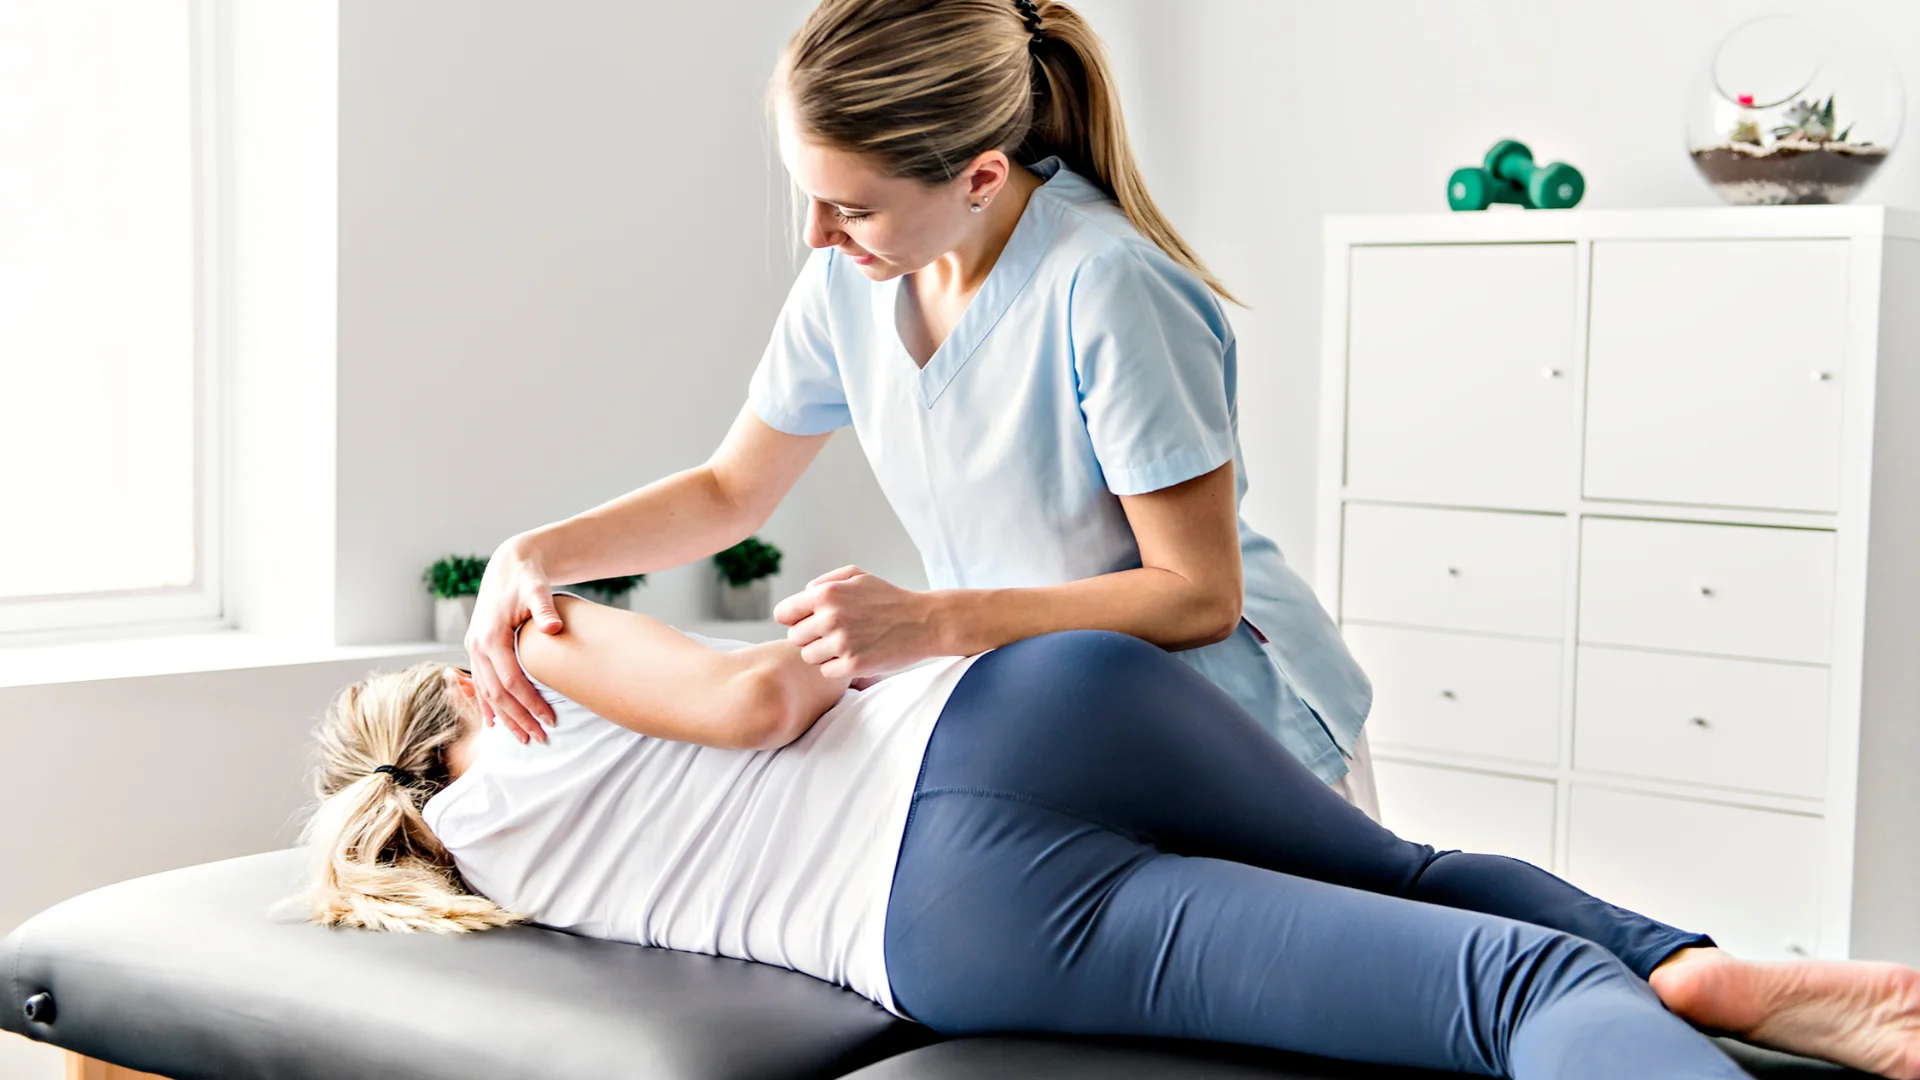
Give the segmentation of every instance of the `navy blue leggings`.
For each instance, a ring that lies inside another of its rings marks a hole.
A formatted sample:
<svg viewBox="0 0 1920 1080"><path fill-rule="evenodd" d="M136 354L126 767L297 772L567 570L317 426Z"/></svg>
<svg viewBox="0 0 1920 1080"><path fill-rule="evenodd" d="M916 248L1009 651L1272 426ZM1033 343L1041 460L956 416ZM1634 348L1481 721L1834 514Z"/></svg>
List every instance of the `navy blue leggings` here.
<svg viewBox="0 0 1920 1080"><path fill-rule="evenodd" d="M1445 852L1397 838L1331 792L1211 681L1149 643L1118 633L1073 630L1017 642L979 658L957 685L932 734L900 853L885 928L885 963L896 1003L910 1016L948 1034L1012 1031L1175 1037L1250 1044L1353 1060L1529 1078L1745 1077L1711 1042L1662 1007L1644 977L1675 949L1712 942L1599 901L1534 866L1503 857Z"/></svg>

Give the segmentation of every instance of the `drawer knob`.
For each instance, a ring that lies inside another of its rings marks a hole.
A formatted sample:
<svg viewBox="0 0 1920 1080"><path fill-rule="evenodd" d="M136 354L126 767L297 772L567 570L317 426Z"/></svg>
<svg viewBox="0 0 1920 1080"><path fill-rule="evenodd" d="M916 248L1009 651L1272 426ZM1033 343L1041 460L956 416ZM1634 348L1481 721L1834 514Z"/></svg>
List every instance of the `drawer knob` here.
<svg viewBox="0 0 1920 1080"><path fill-rule="evenodd" d="M1833 373L1829 371L1813 371L1810 375L1811 380L1816 382L1829 381L1833 380Z"/></svg>
<svg viewBox="0 0 1920 1080"><path fill-rule="evenodd" d="M1451 577L1457 577L1461 576L1461 569L1455 566L1448 566L1446 569L1446 573Z"/></svg>
<svg viewBox="0 0 1920 1080"><path fill-rule="evenodd" d="M1704 729L1708 729L1711 725L1707 718L1699 716L1691 717L1690 723L1697 728Z"/></svg>
<svg viewBox="0 0 1920 1080"><path fill-rule="evenodd" d="M1452 689L1441 689L1440 696L1444 699L1451 701L1457 700L1457 695Z"/></svg>
<svg viewBox="0 0 1920 1080"><path fill-rule="evenodd" d="M1712 587L1705 585L1699 586L1700 595L1704 597L1711 597L1715 595L1715 591Z"/></svg>
<svg viewBox="0 0 1920 1080"><path fill-rule="evenodd" d="M1808 950L1800 944L1796 943L1789 943L1786 947L1785 951L1792 955L1804 957L1808 955Z"/></svg>
<svg viewBox="0 0 1920 1080"><path fill-rule="evenodd" d="M1542 378L1556 379L1561 377L1563 373L1561 369L1550 367L1544 367L1541 372Z"/></svg>

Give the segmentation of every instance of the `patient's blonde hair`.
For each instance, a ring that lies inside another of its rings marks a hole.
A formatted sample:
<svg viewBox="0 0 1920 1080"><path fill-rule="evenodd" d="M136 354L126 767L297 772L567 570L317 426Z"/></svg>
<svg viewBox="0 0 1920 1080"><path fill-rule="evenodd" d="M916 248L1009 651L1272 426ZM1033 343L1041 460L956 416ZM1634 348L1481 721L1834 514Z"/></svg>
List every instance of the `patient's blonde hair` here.
<svg viewBox="0 0 1920 1080"><path fill-rule="evenodd" d="M302 842L314 856L313 883L307 891L282 903L301 908L305 917L322 924L397 931L467 932L509 925L528 917L507 911L468 888L448 852L427 826L420 812L426 800L449 781L444 751L463 734L452 666L426 662L398 672L376 674L338 693L315 733L320 760L313 779L318 803L302 830ZM390 763L415 778L408 782L376 767Z"/></svg>
<svg viewBox="0 0 1920 1080"><path fill-rule="evenodd" d="M1124 125L1117 85L1098 36L1076 10L1058 0L1035 0L1041 39L1035 43L1014 0L822 0L786 47L771 85L772 99L785 93L800 129L829 146L870 157L885 174L937 184L952 180L978 154L998 148L1024 166L1054 154L1116 201L1136 229L1225 299L1239 303L1207 268L1153 202L1136 162Z"/></svg>

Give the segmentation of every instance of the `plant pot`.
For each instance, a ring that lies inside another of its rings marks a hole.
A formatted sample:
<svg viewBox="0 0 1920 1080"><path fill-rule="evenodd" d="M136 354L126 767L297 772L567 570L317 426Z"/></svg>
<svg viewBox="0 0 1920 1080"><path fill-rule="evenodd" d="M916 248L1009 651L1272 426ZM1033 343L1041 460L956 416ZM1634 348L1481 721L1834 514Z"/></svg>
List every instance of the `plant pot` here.
<svg viewBox="0 0 1920 1080"><path fill-rule="evenodd" d="M722 619L747 621L754 620L763 621L772 618L771 577L763 577L743 585L735 586L723 580L719 582L718 593L719 614Z"/></svg>
<svg viewBox="0 0 1920 1080"><path fill-rule="evenodd" d="M477 597L472 594L458 597L436 597L434 607L434 640L445 643L458 644L463 642L465 633L472 619Z"/></svg>

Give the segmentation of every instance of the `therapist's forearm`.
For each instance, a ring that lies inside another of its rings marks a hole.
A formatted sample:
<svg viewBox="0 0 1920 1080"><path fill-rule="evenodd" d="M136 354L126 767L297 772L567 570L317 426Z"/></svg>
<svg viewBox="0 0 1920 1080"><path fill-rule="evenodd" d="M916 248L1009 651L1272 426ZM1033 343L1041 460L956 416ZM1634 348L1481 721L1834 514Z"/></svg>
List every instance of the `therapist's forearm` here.
<svg viewBox="0 0 1920 1080"><path fill-rule="evenodd" d="M1232 634L1241 617L1241 595L1204 587L1165 569L1141 568L1092 577L1060 585L1016 588L938 590L928 594L943 654L970 655L1044 633L1074 629L1106 629L1134 635L1174 652L1223 641Z"/></svg>
<svg viewBox="0 0 1920 1080"><path fill-rule="evenodd" d="M736 544L762 523L729 497L711 469L705 465L678 472L569 518L520 534L507 542L539 563L553 583L566 583L657 571L701 558Z"/></svg>

